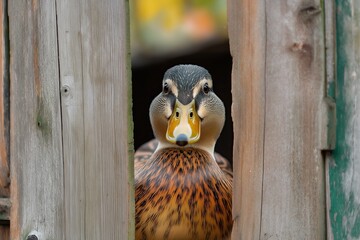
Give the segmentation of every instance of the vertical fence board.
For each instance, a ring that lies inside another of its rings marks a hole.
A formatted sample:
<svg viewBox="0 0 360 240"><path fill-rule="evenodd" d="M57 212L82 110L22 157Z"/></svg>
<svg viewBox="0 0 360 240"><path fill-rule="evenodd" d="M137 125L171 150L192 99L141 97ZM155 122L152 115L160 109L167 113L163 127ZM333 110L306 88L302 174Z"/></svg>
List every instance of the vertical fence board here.
<svg viewBox="0 0 360 240"><path fill-rule="evenodd" d="M324 163L322 152L321 127L325 94L324 37L321 1L259 1L229 1L229 28L231 49L233 57L233 90L234 150L234 214L235 220L232 239L324 239L326 234L325 225L325 206Z"/></svg>
<svg viewBox="0 0 360 240"><path fill-rule="evenodd" d="M11 84L10 95L11 109L10 124L11 128L10 141L11 165L11 194L12 202L10 234L10 239L24 239L31 231L36 230L42 235L42 239L63 239L63 167L62 156L60 103L59 86L55 2L34 0L30 1L9 1L10 50L11 54L10 63L10 74Z"/></svg>
<svg viewBox="0 0 360 240"><path fill-rule="evenodd" d="M234 174L233 211L234 225L232 235L232 239L259 239L261 218L262 190L263 160L263 145L265 110L265 16L265 1L250 1L228 1L229 31L231 53L233 57L232 88L233 105L232 106L232 116L234 123L234 143L233 162Z"/></svg>
<svg viewBox="0 0 360 240"><path fill-rule="evenodd" d="M10 121L10 104L9 93L10 89L8 69L9 56L7 42L8 35L7 16L7 7L6 0L0 0L0 240L6 240L10 239L9 214L9 201L5 201L10 198L10 188L9 147L10 149L9 141L10 133L9 129Z"/></svg>
<svg viewBox="0 0 360 240"><path fill-rule="evenodd" d="M65 214L65 239L74 239L85 240L85 175L84 171L85 167L85 149L84 144L85 140L84 125L83 81L82 76L82 38L80 22L81 15L80 12L80 2L72 0L65 0L57 2L58 26L60 70L63 134L64 178Z"/></svg>
<svg viewBox="0 0 360 240"><path fill-rule="evenodd" d="M321 112L325 86L324 49L324 38L323 21L321 12L323 9L319 0L309 1L298 0L290 1L272 2L266 6L267 34L266 59L266 111L264 161L263 198L261 233L261 238L292 239L325 239L325 205L324 160L322 156L320 143L321 119Z"/></svg>
<svg viewBox="0 0 360 240"><path fill-rule="evenodd" d="M336 1L337 24L336 29L337 33L336 37L337 43L337 93L336 104L337 110L336 143L336 147L329 162L329 175L330 197L331 199L329 212L331 225L327 227L331 229L329 239L360 239L360 132L360 99L359 95L360 91L360 1L341 0L343 1Z"/></svg>
<svg viewBox="0 0 360 240"><path fill-rule="evenodd" d="M6 0L0 0L0 197L9 197L10 192L9 185L10 184L9 180L9 116L9 89L8 68L8 53L6 47L6 34L7 30L6 21L6 17L7 13L6 8ZM1 235L1 229L0 232Z"/></svg>
<svg viewBox="0 0 360 240"><path fill-rule="evenodd" d="M132 239L134 235L134 214L132 148L132 132L129 52L128 25L128 10L127 1L121 0L114 0L105 2L80 0L76 1L57 0L57 7L59 27L59 46L63 120L64 124L65 191L66 205L66 238L87 239ZM71 219L74 214L75 218Z"/></svg>

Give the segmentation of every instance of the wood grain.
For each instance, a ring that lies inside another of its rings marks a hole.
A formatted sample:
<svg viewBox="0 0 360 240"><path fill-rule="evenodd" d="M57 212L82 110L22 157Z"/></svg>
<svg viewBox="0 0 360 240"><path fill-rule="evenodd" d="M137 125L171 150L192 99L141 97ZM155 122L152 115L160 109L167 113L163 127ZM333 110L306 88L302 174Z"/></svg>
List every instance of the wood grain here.
<svg viewBox="0 0 360 240"><path fill-rule="evenodd" d="M9 186L10 182L9 171L9 121L10 117L9 108L9 87L10 87L8 75L8 52L6 48L5 38L7 37L7 22L4 16L7 14L5 0L1 0L0 3L0 68L0 197L9 197L10 193L10 189Z"/></svg>
<svg viewBox="0 0 360 240"><path fill-rule="evenodd" d="M235 221L232 239L324 239L326 235L325 224L325 205L324 160L322 156L321 136L325 90L324 33L320 1L259 1L229 1L229 24L230 42L233 59L233 95L234 147L234 213Z"/></svg>
<svg viewBox="0 0 360 240"><path fill-rule="evenodd" d="M119 0L113 0L104 2L79 0L75 1L65 0L57 2L57 9L59 28L60 77L61 81L64 145L65 202L66 210L65 222L66 226L66 239L134 239L134 214L132 130L130 68L129 59L128 10L127 1Z"/></svg>
<svg viewBox="0 0 360 240"><path fill-rule="evenodd" d="M9 166L10 164L9 160L10 152L10 98L9 94L10 92L9 67L8 35L7 7L7 0L0 0L0 226L0 240L10 240L10 221L9 217L10 213L10 170Z"/></svg>
<svg viewBox="0 0 360 240"><path fill-rule="evenodd" d="M80 5L79 1L57 1L59 48L60 75L61 87L61 101L62 113L63 135L64 178L65 224L65 239L74 239L85 240L85 203L85 190L86 182L84 168L85 170L85 143L84 120L83 86L82 71L82 43L80 21L81 16L79 13Z"/></svg>
<svg viewBox="0 0 360 240"><path fill-rule="evenodd" d="M232 115L234 126L233 168L234 172L233 205L233 211L234 225L232 235L232 239L259 239L261 224L263 161L263 156L265 109L265 42L266 38L265 19L265 1L247 1L228 1L229 29L231 53L233 57L232 84L233 103L232 108Z"/></svg>
<svg viewBox="0 0 360 240"><path fill-rule="evenodd" d="M35 230L41 233L44 239L64 239L63 229L63 218L64 214L63 201L63 171L59 85L55 1L9 1L10 50L11 54L10 65L10 72L11 86L10 90L11 132L10 136L11 170L11 195L12 201L10 235L10 239L24 239L30 231Z"/></svg>
<svg viewBox="0 0 360 240"><path fill-rule="evenodd" d="M325 239L326 233L325 222L325 207L324 160L322 156L319 138L321 133L320 119L325 86L324 33L320 1L293 1L273 2L267 9L266 14L267 18L266 89L266 120L264 158L263 200L261 237L266 239L271 237L277 239Z"/></svg>

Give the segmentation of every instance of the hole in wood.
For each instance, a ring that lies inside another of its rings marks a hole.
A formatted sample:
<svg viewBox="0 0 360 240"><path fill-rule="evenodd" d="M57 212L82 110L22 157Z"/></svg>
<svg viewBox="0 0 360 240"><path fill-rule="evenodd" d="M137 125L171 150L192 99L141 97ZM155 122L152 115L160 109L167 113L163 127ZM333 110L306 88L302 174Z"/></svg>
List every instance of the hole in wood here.
<svg viewBox="0 0 360 240"><path fill-rule="evenodd" d="M66 96L69 95L70 91L70 87L66 85L64 85L61 90L61 91L65 97Z"/></svg>

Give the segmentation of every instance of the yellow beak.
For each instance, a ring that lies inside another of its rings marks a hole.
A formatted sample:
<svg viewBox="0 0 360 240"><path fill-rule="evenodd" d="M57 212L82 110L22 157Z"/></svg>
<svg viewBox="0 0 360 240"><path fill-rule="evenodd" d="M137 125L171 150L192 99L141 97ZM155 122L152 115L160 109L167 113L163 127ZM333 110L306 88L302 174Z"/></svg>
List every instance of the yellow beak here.
<svg viewBox="0 0 360 240"><path fill-rule="evenodd" d="M168 122L168 125L166 135L167 140L172 143L175 143L180 146L185 146L185 145L194 143L198 141L200 137L201 122L199 117L195 109L195 100L186 105L184 105L177 100L176 101L175 106L172 114Z"/></svg>

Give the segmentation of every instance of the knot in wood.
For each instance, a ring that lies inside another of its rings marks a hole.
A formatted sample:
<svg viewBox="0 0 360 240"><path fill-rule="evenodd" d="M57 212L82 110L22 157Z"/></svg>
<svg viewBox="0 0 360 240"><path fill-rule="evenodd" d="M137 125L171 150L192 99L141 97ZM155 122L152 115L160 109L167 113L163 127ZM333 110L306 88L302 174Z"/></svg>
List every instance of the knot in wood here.
<svg viewBox="0 0 360 240"><path fill-rule="evenodd" d="M27 240L38 240L38 237L35 235L29 235L27 238Z"/></svg>
<svg viewBox="0 0 360 240"><path fill-rule="evenodd" d="M61 88L61 92L64 96L68 96L70 93L70 87L67 85L63 85Z"/></svg>
<svg viewBox="0 0 360 240"><path fill-rule="evenodd" d="M33 231L32 230L26 238L26 240L41 240L40 233L34 230Z"/></svg>
<svg viewBox="0 0 360 240"><path fill-rule="evenodd" d="M309 5L301 8L299 12L299 16L305 24L309 22L321 13L322 10L320 6L313 5Z"/></svg>

